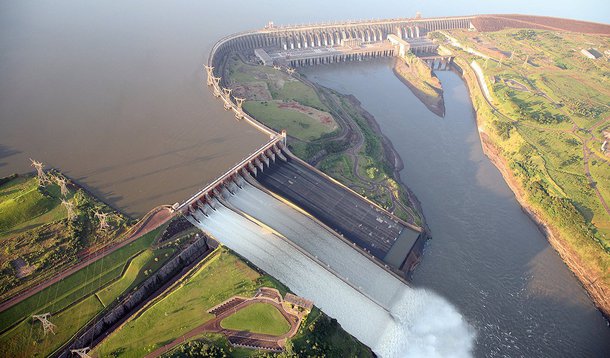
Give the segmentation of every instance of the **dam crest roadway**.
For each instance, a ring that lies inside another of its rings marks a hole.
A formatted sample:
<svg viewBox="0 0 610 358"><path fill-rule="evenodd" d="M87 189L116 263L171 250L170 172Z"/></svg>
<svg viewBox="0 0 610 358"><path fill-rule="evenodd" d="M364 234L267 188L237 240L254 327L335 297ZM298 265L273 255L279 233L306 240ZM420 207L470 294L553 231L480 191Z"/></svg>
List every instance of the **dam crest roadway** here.
<svg viewBox="0 0 610 358"><path fill-rule="evenodd" d="M172 209L185 215L190 222L286 285L298 295L310 299L325 312L336 319L350 333L384 357L402 356L407 348L400 340L411 335L410 326L421 317L415 311L424 300L439 306L434 311L447 312L457 318L449 328L442 330L448 335L441 341L445 349L469 352L475 333L448 302L430 292L409 288L406 278L420 260L427 234L423 228L404 221L293 155L286 146L286 132L279 133L250 117L242 108L244 99L233 96L229 83L216 73L214 69L223 69L228 55L235 52L251 58L258 58L265 65L283 67L291 74L297 66L394 56L406 50L431 57L437 46L424 37L427 32L439 29L472 28L469 17L432 19L402 19L309 26L277 27L271 25L262 30L232 35L221 40L213 47L206 66L207 82L214 95L222 101L225 110L233 111L237 120L245 120L270 138L268 142L181 204L175 204ZM354 315L355 306L364 313ZM388 37L397 39L398 43L388 42Z"/></svg>

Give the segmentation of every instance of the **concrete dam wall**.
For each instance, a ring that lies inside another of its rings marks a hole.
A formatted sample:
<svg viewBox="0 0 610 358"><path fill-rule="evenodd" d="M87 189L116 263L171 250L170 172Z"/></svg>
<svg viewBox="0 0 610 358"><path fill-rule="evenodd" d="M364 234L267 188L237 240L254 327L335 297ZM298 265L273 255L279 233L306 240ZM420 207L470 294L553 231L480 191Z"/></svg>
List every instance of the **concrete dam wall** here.
<svg viewBox="0 0 610 358"><path fill-rule="evenodd" d="M244 179L230 184L211 201L209 210L197 209L188 216L191 222L290 288L294 293L312 300L316 306L332 317L336 318L345 330L373 349L375 353L383 357L403 357L413 352L431 350L445 356L458 352L462 353L470 351L473 332L455 309L439 296L424 290L412 289L398 276L373 260L364 252L355 250L351 244L338 238L336 233L306 212L254 183L250 183ZM442 314L442 319L430 316Z"/></svg>
<svg viewBox="0 0 610 358"><path fill-rule="evenodd" d="M429 31L454 29L458 28L467 29L472 27L472 21L476 16L463 16L461 17L427 18L406 18L325 24L290 26L282 27L268 26L261 30L238 33L226 37L217 42L210 54L208 65L218 68L222 66L226 55L234 51L252 51L258 48L265 48L277 50L316 49L339 47L349 43L366 44L378 44L384 42L389 34L393 34L405 39L424 37ZM359 56L346 57L342 60L359 59L370 55L374 57L382 55L393 56L393 51L379 51L375 49L369 54L365 52Z"/></svg>

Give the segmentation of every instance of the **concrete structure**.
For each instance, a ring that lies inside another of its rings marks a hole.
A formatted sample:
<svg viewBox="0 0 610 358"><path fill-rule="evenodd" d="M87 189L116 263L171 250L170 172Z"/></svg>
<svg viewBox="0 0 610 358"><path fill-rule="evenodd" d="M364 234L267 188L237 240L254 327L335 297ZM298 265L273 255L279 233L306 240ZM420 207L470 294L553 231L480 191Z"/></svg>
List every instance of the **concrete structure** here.
<svg viewBox="0 0 610 358"><path fill-rule="evenodd" d="M595 49L589 48L591 49L582 49L581 52L584 56L590 59L596 59L602 57L602 54L598 51Z"/></svg>
<svg viewBox="0 0 610 358"><path fill-rule="evenodd" d="M234 182L235 178L242 175L256 175L278 159L283 160L287 160L283 151L287 150L286 147L286 135L284 131L283 133L277 135L267 143L230 169L224 174L202 189L185 201L177 206L175 210L179 210L186 215L200 208L205 213L214 208L215 202L213 198L226 187L231 186Z"/></svg>
<svg viewBox="0 0 610 358"><path fill-rule="evenodd" d="M378 20L352 21L352 22L289 26L267 26L262 30L243 32L228 36L222 39L214 46L210 55L209 65L219 68L226 55L232 51L253 51L257 49L263 49L273 59L273 52L300 50L325 49L332 59L323 60L311 58L298 58L302 63L292 63L291 66L320 63L334 62L352 60L361 60L365 58L379 56L379 50L375 47L387 42L388 34L408 41L424 37L430 31L454 29L458 28L469 29L473 27L472 22L475 16L463 16L461 17L427 18L405 18ZM359 51L349 56L341 56L327 49L339 50L343 48L348 48ZM385 52L380 55L389 56L394 56L392 51Z"/></svg>
<svg viewBox="0 0 610 358"><path fill-rule="evenodd" d="M407 223L370 201L357 194L328 176L290 154L287 161L276 164L258 176L257 180L266 188L295 204L329 227L341 236L369 254L372 258L383 262L398 270L408 271L413 260L411 253L416 254L416 250L412 250L419 240L422 229Z"/></svg>

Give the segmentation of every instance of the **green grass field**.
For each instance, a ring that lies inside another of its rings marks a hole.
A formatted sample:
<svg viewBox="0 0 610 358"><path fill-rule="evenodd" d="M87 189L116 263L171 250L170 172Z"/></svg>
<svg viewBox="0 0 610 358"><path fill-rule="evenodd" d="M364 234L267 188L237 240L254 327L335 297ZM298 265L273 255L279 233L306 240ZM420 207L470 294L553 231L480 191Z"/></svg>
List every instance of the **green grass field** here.
<svg viewBox="0 0 610 358"><path fill-rule="evenodd" d="M323 134L332 132L334 128L323 124L303 113L293 110L279 108L281 102L275 101L249 101L244 103L244 109L252 116L266 125L279 131L284 129L293 136L299 139L306 141L317 139Z"/></svg>
<svg viewBox="0 0 610 358"><path fill-rule="evenodd" d="M336 123L324 124L313 116L291 109L278 107L280 103L293 101L307 107L325 112L329 111L313 88L287 74L283 71L264 66L246 64L236 58L231 58L228 63L227 70L231 82L242 84L252 84L257 83L265 85L274 101L254 101L250 96L244 105L244 109L253 117L265 124L277 130L286 129L290 135L304 141L314 140L325 134L333 132L336 127Z"/></svg>
<svg viewBox="0 0 610 358"><path fill-rule="evenodd" d="M123 247L54 284L36 294L31 296L5 311L0 312L0 331L4 331L8 327L22 319L38 313L59 311L74 302L97 291L110 282L120 277L126 262L131 256L149 247L161 229L157 229L143 236L137 240Z"/></svg>
<svg viewBox="0 0 610 358"><path fill-rule="evenodd" d="M285 334L290 330L290 324L278 310L277 308L270 304L257 302L242 309L221 321L221 326L226 329L230 329L240 331L278 336Z"/></svg>
<svg viewBox="0 0 610 358"><path fill-rule="evenodd" d="M60 201L59 188L55 185L50 185L44 191L38 190L38 181L35 177L29 176L20 176L1 186L0 187L0 239L9 235L13 235L24 230L24 228L30 229L47 222L57 221L66 217L66 210L60 206Z"/></svg>
<svg viewBox="0 0 610 358"><path fill-rule="evenodd" d="M205 259L204 263L182 284L171 292L160 299L135 319L130 321L100 344L95 350L94 354L100 356L109 356L121 351L121 356L130 357L140 357L170 342L214 317L205 311L210 308L235 295L252 296L260 286L275 287L285 292L285 288L279 285L268 276L262 276L224 248L220 248ZM158 325L154 322L164 322Z"/></svg>
<svg viewBox="0 0 610 358"><path fill-rule="evenodd" d="M483 33L472 33L457 30L450 33L462 43L497 58L501 57L496 49L513 56L502 58L501 62L486 61L457 49L456 62L465 70L465 76L470 87L480 127L506 160L514 176L523 189L526 199L539 215L556 230L575 255L571 260L582 264L597 284L610 288L610 217L596 191L596 189L608 205L610 181L610 159L598 150L603 141L602 128L610 128L610 88L607 84L610 74L610 63L604 58L593 60L584 57L579 50L586 47L609 48L610 42L608 38L581 34L522 29ZM474 59L481 65L496 106L508 119L493 113L474 84L476 80L468 64ZM517 90L508 84L513 80L526 87L527 91ZM593 183L588 182L587 163Z"/></svg>
<svg viewBox="0 0 610 358"><path fill-rule="evenodd" d="M0 356L5 357L24 357L47 356L59 347L76 333L78 329L84 325L103 309L101 302L92 294L84 300L52 317L50 321L56 325L55 334L44 335L41 323L30 319L25 320L11 330L0 336Z"/></svg>
<svg viewBox="0 0 610 358"><path fill-rule="evenodd" d="M153 250L149 247L162 229L157 229L143 236L134 242L114 252L27 299L5 311L0 313L0 323L3 330L10 325L21 320L16 326L0 335L0 353L8 353L1 356L31 356L35 353L42 355L48 355L74 334L81 327L121 295L148 277L144 271L155 272L171 255L173 248ZM57 325L56 335L44 337L40 322L32 322L31 315L46 312L52 313L51 322Z"/></svg>

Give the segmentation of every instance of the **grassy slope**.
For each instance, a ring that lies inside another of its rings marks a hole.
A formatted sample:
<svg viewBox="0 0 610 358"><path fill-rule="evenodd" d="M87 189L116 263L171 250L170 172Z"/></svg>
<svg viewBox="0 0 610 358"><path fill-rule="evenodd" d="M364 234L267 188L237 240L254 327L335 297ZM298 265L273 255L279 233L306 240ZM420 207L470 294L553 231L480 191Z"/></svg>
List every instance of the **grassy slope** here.
<svg viewBox="0 0 610 358"><path fill-rule="evenodd" d="M226 318L221 323L221 327L228 329L278 336L287 333L290 329L290 324L278 310L272 305L265 303L255 303Z"/></svg>
<svg viewBox="0 0 610 358"><path fill-rule="evenodd" d="M51 334L44 336L40 322L29 319L26 320L0 337L0 355L4 357L23 357L46 356L58 348L76 333L78 329L92 319L96 314L102 310L103 306L95 296L91 295L74 306L54 316L49 320L57 326L55 330L55 335Z"/></svg>
<svg viewBox="0 0 610 358"><path fill-rule="evenodd" d="M606 127L610 116L610 88L605 84L610 75L610 64L604 59L592 61L579 54L584 42L602 48L610 47L610 40L578 34L525 30L507 30L494 33L477 33L478 40L509 52L514 51L513 59L504 59L501 64L490 62L484 70L488 81L494 75L497 83L488 82L495 102L502 113L510 117L511 121L492 113L478 91L471 89L480 127L506 160L527 201L539 214L544 221L551 224L569 248L568 260L576 262L588 271L589 279L610 290L610 218L589 183L585 173L584 141L589 141L586 147L595 148L601 146L601 137L594 126L601 122ZM610 173L610 157L601 159L589 156L589 165L592 177L603 196L607 198ZM526 86L529 91L516 91L505 84L503 79L513 79ZM472 34L456 31L454 35L469 46L477 47L477 43L469 39ZM475 57L460 53L462 67L466 67ZM545 112L551 120L555 115L560 121L540 119ZM525 56L529 56L529 64L524 64ZM468 84L475 83L471 77Z"/></svg>
<svg viewBox="0 0 610 358"><path fill-rule="evenodd" d="M48 190L49 194L44 194L38 190L38 180L34 177L26 176L16 178L1 186L0 187L0 238L5 237L10 234L13 235L21 231L25 228L32 228L47 222L56 221L65 218L66 214L65 210L60 206L59 189L56 185L49 186Z"/></svg>
<svg viewBox="0 0 610 358"><path fill-rule="evenodd" d="M123 268L130 257L147 248L154 240L160 229L158 229L143 236L137 240L123 247L54 284L13 306L7 310L0 312L0 330L4 330L14 323L33 314L44 312L55 312L88 295L97 291L105 285L121 276Z"/></svg>
<svg viewBox="0 0 610 358"><path fill-rule="evenodd" d="M294 110L290 110L278 107L281 102L273 101L249 101L244 103L244 108L252 117L264 119L263 123L272 128L279 130L285 129L289 133L300 140L309 141L319 138L322 134L329 133L329 128L321 123L313 120L307 115Z"/></svg>
<svg viewBox="0 0 610 358"><path fill-rule="evenodd" d="M235 295L252 296L260 286L270 286L285 290L266 276L262 276L225 249L221 248L205 259L205 263L184 283L173 291L157 301L143 313L135 319L130 321L104 341L96 348L96 354L100 356L110 355L114 352L122 352L122 356L131 357L142 356L170 342L214 317L206 310ZM154 322L164 322L158 325Z"/></svg>
<svg viewBox="0 0 610 358"><path fill-rule="evenodd" d="M0 240L4 249L0 252L0 299L8 298L18 291L42 281L73 264L78 260L78 252L99 247L118 239L127 225L127 218L116 212L111 213L111 230L104 232L98 232L95 227L97 223L93 217L93 210L102 210L106 212L113 212L107 206L73 185L68 185L69 192L66 199L76 205L76 219L71 222L66 221L67 211L61 204L62 197L58 185L54 184L39 189L37 179L30 175L16 177L0 186ZM14 263L18 259L28 273L19 279ZM53 172L53 176L62 174Z"/></svg>
<svg viewBox="0 0 610 358"><path fill-rule="evenodd" d="M114 252L107 257L92 264L5 311L0 314L0 321L3 328L26 315L26 319L10 330L0 335L0 356L30 356L35 352L44 355L48 355L74 334L83 325L104 309L103 308L129 289L146 279L145 270L156 271L171 255L172 249L153 250L148 248L161 230L158 229L149 233L132 243ZM56 336L43 337L41 323L30 321L30 314L48 312L53 314L50 321L57 325Z"/></svg>
<svg viewBox="0 0 610 358"><path fill-rule="evenodd" d="M327 112L327 107L323 104L313 89L282 71L269 67L248 65L233 57L228 67L230 81L242 84L262 83L266 85L273 99L279 101L294 101L306 106ZM278 108L277 102L267 101L247 101L244 105L245 110L263 123L277 130L286 129L293 136L305 141L317 139L323 134L332 132L334 126L324 125L314 118L290 109Z"/></svg>

